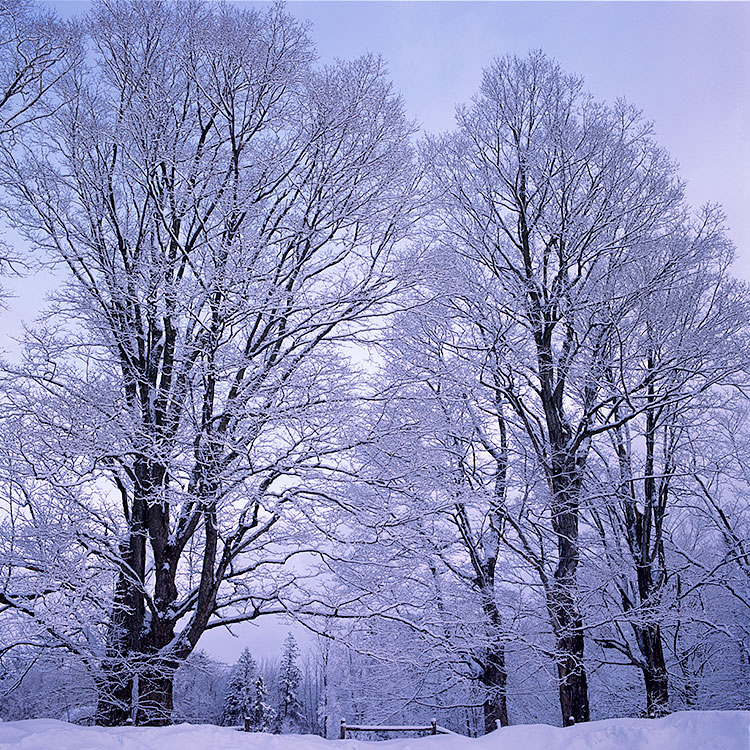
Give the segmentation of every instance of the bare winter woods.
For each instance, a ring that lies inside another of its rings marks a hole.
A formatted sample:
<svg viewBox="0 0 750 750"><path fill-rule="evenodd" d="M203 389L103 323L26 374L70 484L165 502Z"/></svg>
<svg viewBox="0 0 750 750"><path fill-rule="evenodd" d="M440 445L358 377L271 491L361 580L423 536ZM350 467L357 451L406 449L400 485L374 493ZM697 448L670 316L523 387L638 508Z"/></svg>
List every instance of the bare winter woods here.
<svg viewBox="0 0 750 750"><path fill-rule="evenodd" d="M98 724L164 724L172 719L175 686L206 631L276 613L296 617L318 634L312 712L329 731L338 718L405 723L428 715L462 733L527 721L574 723L615 715L660 715L679 708L746 708L750 687L750 424L747 290L729 273L734 251L718 206L687 206L676 166L654 140L648 119L626 103L602 104L544 53L496 58L450 134L424 135L410 119L377 56L319 66L306 29L281 4L254 9L193 1L101 0L72 25L23 0L1 0L0 5L0 202L5 226L3 260L12 270L52 269L59 284L41 318L27 326L20 353L2 362L0 447L0 695L21 691L35 664L62 664L86 690L80 704Z"/></svg>

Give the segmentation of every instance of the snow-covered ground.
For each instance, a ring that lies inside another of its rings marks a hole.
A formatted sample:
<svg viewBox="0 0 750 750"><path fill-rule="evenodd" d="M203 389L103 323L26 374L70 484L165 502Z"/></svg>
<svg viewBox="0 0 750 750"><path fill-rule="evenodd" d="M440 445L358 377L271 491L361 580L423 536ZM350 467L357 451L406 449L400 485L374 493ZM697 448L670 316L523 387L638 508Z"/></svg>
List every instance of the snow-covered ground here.
<svg viewBox="0 0 750 750"><path fill-rule="evenodd" d="M249 734L212 726L186 724L162 728L117 728L81 727L49 719L0 723L0 750L377 750L512 750L750 750L750 712L680 712L659 720L617 719L593 722L564 729L544 725L510 726L478 739L450 736L398 739L375 743L356 740L331 741L312 736Z"/></svg>

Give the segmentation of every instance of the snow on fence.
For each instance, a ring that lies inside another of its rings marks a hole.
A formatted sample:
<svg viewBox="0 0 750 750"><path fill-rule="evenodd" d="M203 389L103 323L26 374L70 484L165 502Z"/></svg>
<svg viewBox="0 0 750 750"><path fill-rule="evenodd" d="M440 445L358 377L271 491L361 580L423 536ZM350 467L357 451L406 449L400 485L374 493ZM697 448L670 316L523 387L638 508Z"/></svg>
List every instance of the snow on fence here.
<svg viewBox="0 0 750 750"><path fill-rule="evenodd" d="M364 732L368 731L375 732L425 732L432 735L445 734L456 735L457 733L438 725L434 718L428 726L386 726L364 725L348 725L345 719L342 719L340 725L340 739L346 739L346 732Z"/></svg>
<svg viewBox="0 0 750 750"><path fill-rule="evenodd" d="M444 734L461 736L449 729L438 725L434 718L428 726L387 726L365 725L348 725L343 718L340 723L340 739L346 739L346 732L424 732L431 735ZM248 732L253 731L251 727L251 717L244 717L244 725L236 725L227 728Z"/></svg>

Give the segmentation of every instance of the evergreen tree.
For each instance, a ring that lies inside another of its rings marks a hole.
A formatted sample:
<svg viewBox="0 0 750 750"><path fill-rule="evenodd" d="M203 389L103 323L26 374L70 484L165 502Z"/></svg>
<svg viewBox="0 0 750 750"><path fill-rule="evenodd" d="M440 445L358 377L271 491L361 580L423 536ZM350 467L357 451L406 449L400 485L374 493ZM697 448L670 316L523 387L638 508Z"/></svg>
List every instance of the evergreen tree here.
<svg viewBox="0 0 750 750"><path fill-rule="evenodd" d="M303 733L306 728L299 692L302 675L297 663L299 649L293 636L290 632L285 641L280 667L278 683L278 706L274 729L275 733Z"/></svg>
<svg viewBox="0 0 750 750"><path fill-rule="evenodd" d="M274 711L267 702L267 689L263 677L259 675L255 684L255 694L252 709L250 714L252 721L251 725L254 731L261 732L268 731L273 721Z"/></svg>
<svg viewBox="0 0 750 750"><path fill-rule="evenodd" d="M241 654L232 671L225 696L222 722L224 726L242 724L246 716L252 716L255 699L255 684L257 672L256 664L249 650L245 648Z"/></svg>

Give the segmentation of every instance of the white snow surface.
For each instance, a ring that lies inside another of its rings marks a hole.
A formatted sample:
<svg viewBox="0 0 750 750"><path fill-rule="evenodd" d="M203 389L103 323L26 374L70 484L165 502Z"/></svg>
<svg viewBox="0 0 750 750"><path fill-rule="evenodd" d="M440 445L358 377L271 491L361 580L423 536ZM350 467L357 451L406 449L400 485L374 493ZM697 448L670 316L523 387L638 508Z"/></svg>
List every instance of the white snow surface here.
<svg viewBox="0 0 750 750"><path fill-rule="evenodd" d="M249 734L226 728L187 724L158 728L118 728L84 727L50 719L0 723L0 750L377 750L513 750L750 750L750 711L678 712L662 719L610 719L564 728L541 725L522 725L503 728L484 737L473 739L452 735L394 739L380 742L367 742L354 739L325 740L317 736Z"/></svg>

